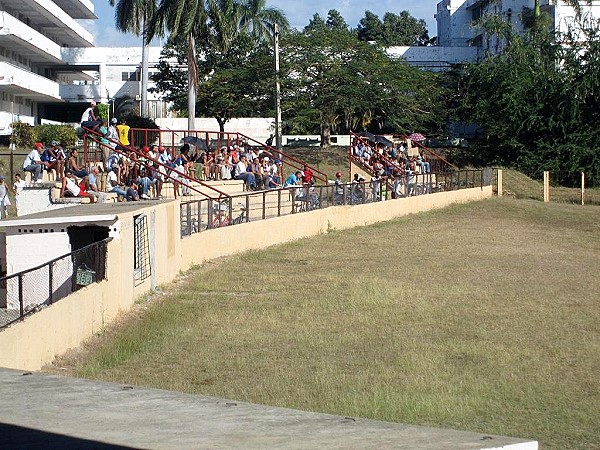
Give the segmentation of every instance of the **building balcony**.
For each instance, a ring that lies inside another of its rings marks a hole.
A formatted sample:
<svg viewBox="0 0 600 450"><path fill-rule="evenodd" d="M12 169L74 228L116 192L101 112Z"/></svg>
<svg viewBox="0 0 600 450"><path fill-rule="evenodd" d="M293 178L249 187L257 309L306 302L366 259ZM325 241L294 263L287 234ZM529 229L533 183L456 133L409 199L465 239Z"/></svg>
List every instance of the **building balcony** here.
<svg viewBox="0 0 600 450"><path fill-rule="evenodd" d="M88 102L92 100L98 101L103 98L101 91L101 86L97 84L74 85L70 84L64 84L59 87L60 97L67 102Z"/></svg>
<svg viewBox="0 0 600 450"><path fill-rule="evenodd" d="M54 102L61 101L59 93L59 84L44 77L28 71L20 67L4 62L0 62L0 91L19 96L38 102Z"/></svg>
<svg viewBox="0 0 600 450"><path fill-rule="evenodd" d="M27 26L50 39L62 47L88 47L93 46L93 35L77 22L71 15L71 13L62 9L53 0L3 0L3 10ZM76 0L68 0L70 4Z"/></svg>
<svg viewBox="0 0 600 450"><path fill-rule="evenodd" d="M0 46L15 52L21 56L29 59L33 64L40 63L61 63L61 53L60 46L51 40L12 16L5 12L0 12ZM9 55L3 55L9 58Z"/></svg>
<svg viewBox="0 0 600 450"><path fill-rule="evenodd" d="M53 0L57 5L66 12L74 19L95 19L97 18L94 11L94 6L92 1L86 0Z"/></svg>

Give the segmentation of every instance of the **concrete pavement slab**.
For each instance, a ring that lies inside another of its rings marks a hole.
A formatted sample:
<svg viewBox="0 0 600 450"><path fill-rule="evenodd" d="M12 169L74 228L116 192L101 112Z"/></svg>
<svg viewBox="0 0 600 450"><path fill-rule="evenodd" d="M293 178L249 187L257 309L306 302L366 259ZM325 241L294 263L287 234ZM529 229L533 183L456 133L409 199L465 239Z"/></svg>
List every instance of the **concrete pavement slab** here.
<svg viewBox="0 0 600 450"><path fill-rule="evenodd" d="M281 449L407 449L414 450L452 449L486 449L537 450L537 442L507 437L408 425L272 407L218 398L65 377L41 373L32 373L8 369L0 369L0 448L37 449L59 448L64 449Z"/></svg>

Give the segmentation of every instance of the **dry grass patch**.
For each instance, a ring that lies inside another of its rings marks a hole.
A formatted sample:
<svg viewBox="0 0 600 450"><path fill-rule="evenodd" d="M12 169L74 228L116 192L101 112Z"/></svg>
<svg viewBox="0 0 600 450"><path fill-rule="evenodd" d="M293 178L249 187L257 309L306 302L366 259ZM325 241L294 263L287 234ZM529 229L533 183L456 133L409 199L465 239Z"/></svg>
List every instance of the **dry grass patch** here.
<svg viewBox="0 0 600 450"><path fill-rule="evenodd" d="M95 339L91 351L75 364L60 362L82 376L302 409L540 439L543 448L600 448L600 433L596 418L600 401L600 315L597 295L600 290L600 228L597 208L510 200L491 200L341 232L336 232L223 260L220 264L192 270L174 293L148 305L140 320L105 339Z"/></svg>

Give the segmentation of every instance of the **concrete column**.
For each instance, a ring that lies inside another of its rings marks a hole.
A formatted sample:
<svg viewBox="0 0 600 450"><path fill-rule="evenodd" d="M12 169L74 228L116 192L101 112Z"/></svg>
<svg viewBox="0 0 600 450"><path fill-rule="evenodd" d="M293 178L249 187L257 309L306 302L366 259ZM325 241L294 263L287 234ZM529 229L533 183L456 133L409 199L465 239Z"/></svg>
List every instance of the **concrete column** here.
<svg viewBox="0 0 600 450"><path fill-rule="evenodd" d="M497 174L497 195L498 197L502 197L503 195L503 171L502 169L498 169Z"/></svg>
<svg viewBox="0 0 600 450"><path fill-rule="evenodd" d="M550 201L549 188L549 171L544 171L543 174L543 184L544 182L543 189L543 194L544 202L548 202Z"/></svg>
<svg viewBox="0 0 600 450"><path fill-rule="evenodd" d="M99 90L100 98L95 100L101 103L108 103L107 85L106 78L107 78L106 69L106 63L99 63Z"/></svg>

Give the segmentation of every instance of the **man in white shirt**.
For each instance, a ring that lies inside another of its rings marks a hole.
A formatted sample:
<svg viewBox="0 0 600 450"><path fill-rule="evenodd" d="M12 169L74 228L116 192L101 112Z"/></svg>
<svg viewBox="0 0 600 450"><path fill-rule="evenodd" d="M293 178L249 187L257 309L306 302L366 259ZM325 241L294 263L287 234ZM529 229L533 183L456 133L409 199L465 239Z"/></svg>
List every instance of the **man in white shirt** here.
<svg viewBox="0 0 600 450"><path fill-rule="evenodd" d="M247 172L247 155L242 155L239 162L235 165L234 174L234 179L239 180L244 180L247 187L252 190L256 190L256 180L254 174L251 172Z"/></svg>
<svg viewBox="0 0 600 450"><path fill-rule="evenodd" d="M111 170L107 172L106 191L108 192L112 192L116 193L119 197L126 198L126 191L120 188L118 182L118 178L115 170Z"/></svg>
<svg viewBox="0 0 600 450"><path fill-rule="evenodd" d="M90 129L95 130L100 126L102 122L100 118L96 116L96 110L95 112L96 105L96 101L91 101L90 106L86 109L82 115L81 120L81 127Z"/></svg>
<svg viewBox="0 0 600 450"><path fill-rule="evenodd" d="M41 161L40 155L43 152L44 146L41 142L36 142L33 150L29 153L25 159L22 167L24 171L32 172L32 183L41 183L41 173L44 166L48 167L48 162Z"/></svg>

